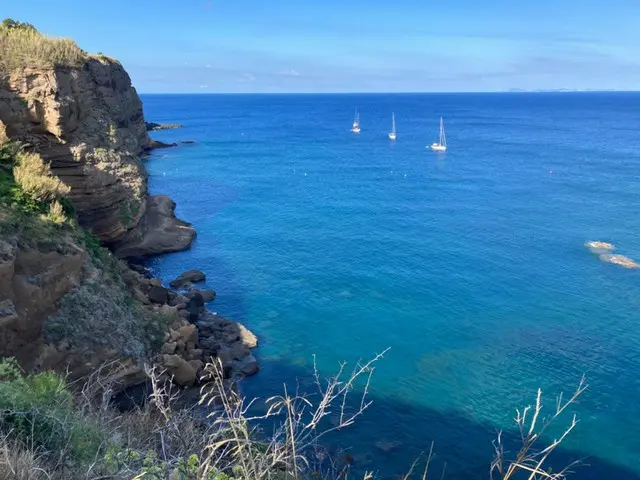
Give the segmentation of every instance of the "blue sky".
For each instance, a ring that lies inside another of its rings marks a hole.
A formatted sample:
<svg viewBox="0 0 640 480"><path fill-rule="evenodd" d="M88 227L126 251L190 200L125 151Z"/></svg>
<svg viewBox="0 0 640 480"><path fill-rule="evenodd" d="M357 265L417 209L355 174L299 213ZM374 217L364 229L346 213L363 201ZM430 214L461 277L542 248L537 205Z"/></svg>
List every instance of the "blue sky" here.
<svg viewBox="0 0 640 480"><path fill-rule="evenodd" d="M112 56L123 62L139 92L339 92L496 91L512 89L640 89L640 0L385 0L270 0L154 0L112 0L105 2L66 0L2 0L1 15L32 23L46 34L72 37L83 49Z"/></svg>

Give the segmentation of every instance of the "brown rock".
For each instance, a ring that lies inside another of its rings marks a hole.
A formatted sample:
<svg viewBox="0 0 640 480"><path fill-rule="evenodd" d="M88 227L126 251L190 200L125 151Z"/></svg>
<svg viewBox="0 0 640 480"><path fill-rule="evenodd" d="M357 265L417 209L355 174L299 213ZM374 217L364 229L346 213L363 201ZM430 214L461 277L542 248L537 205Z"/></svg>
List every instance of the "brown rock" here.
<svg viewBox="0 0 640 480"><path fill-rule="evenodd" d="M259 366L257 361L252 355L248 355L243 361L240 368L240 371L243 375L248 376L255 374L259 371Z"/></svg>
<svg viewBox="0 0 640 480"><path fill-rule="evenodd" d="M196 380L196 371L193 366L181 357L177 355L164 355L164 366L177 384L183 386L193 386Z"/></svg>
<svg viewBox="0 0 640 480"><path fill-rule="evenodd" d="M139 223L113 246L116 255L123 258L130 257L141 257L188 249L196 236L196 232L189 223L178 219L175 215L175 203L167 195L155 195L149 197L146 202L146 215ZM171 287L178 288L171 282Z"/></svg>
<svg viewBox="0 0 640 480"><path fill-rule="evenodd" d="M4 83L0 100L0 122L8 126L7 132L10 139L27 143L35 147L57 176L72 189L69 196L79 217L80 224L89 226L101 240L111 243L123 237L128 230L136 226L145 213L147 192L147 174L138 156L151 144L145 128L141 102L127 74L119 62L108 59L103 61L90 58L79 68L28 68L12 72Z"/></svg>
<svg viewBox="0 0 640 480"><path fill-rule="evenodd" d="M186 305L189 299L183 295L177 295L171 302L172 305L177 306L181 304L185 304Z"/></svg>
<svg viewBox="0 0 640 480"><path fill-rule="evenodd" d="M25 247L19 247L5 241L6 237L0 240L0 299L2 303L0 318L0 356L13 356L27 369L31 368L44 346L42 334L46 318L54 312L58 301L81 283L85 275L84 266L88 258L87 253L71 240L61 239L57 249L38 250ZM44 363L43 368L52 365Z"/></svg>
<svg viewBox="0 0 640 480"><path fill-rule="evenodd" d="M198 359L192 359L187 362L194 368L194 369L196 372L200 372L203 368L205 363Z"/></svg>
<svg viewBox="0 0 640 480"><path fill-rule="evenodd" d="M204 350L195 348L189 352L189 355L191 359L198 359L202 357L203 355L203 351Z"/></svg>
<svg viewBox="0 0 640 480"><path fill-rule="evenodd" d="M166 304L168 300L168 294L169 290L163 287L159 286L153 286L149 289L148 296L152 302L160 304Z"/></svg>
<svg viewBox="0 0 640 480"><path fill-rule="evenodd" d="M204 273L198 270L188 270L182 274L174 280L169 283L172 288L180 288L188 282L197 282L203 281L207 278Z"/></svg>
<svg viewBox="0 0 640 480"><path fill-rule="evenodd" d="M204 302L210 302L215 300L216 292L213 290L208 289L210 290L191 290L184 295L188 298L191 298L197 294L201 295L203 299Z"/></svg>
<svg viewBox="0 0 640 480"><path fill-rule="evenodd" d="M178 333L180 337L185 343L190 342L195 342L197 339L197 326L190 324L182 327L178 329Z"/></svg>
<svg viewBox="0 0 640 480"><path fill-rule="evenodd" d="M175 342L168 342L163 345L162 349L162 353L171 355L175 353L177 347L177 343Z"/></svg>

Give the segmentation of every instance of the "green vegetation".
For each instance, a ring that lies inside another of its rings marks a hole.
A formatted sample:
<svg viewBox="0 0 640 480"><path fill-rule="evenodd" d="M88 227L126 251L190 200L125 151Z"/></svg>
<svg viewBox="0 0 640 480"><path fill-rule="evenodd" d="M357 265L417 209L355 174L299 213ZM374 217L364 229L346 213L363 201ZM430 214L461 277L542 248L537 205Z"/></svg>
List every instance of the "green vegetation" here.
<svg viewBox="0 0 640 480"><path fill-rule="evenodd" d="M38 154L27 152L17 143L8 142L0 145L0 233L8 235L22 232L25 240L52 240L76 228L73 218L73 209L70 203L64 196L69 193L69 188L51 173L49 166L44 163Z"/></svg>
<svg viewBox="0 0 640 480"><path fill-rule="evenodd" d="M11 19L5 19L0 25L0 73L6 74L21 68L31 67L35 68L58 67L78 67L82 65L88 56L70 39L48 37L39 33L32 25L15 21Z"/></svg>
<svg viewBox="0 0 640 480"><path fill-rule="evenodd" d="M24 446L32 445L50 452L66 451L70 459L85 464L91 460L104 440L102 431L99 425L77 415L74 409L73 396L63 379L50 371L24 377L13 359L5 359L0 362L0 429L5 432L10 432L14 440Z"/></svg>

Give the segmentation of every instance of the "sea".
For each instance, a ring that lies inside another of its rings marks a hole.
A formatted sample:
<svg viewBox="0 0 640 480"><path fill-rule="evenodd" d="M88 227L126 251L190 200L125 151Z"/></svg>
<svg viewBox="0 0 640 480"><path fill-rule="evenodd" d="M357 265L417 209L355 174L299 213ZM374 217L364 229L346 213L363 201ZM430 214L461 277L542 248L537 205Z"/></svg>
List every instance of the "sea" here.
<svg viewBox="0 0 640 480"><path fill-rule="evenodd" d="M243 394L260 402L287 389L307 393L317 401L314 370L322 384L344 365L345 372L389 349L376 363L366 394L372 403L354 423L322 438L322 448L350 465L354 472L369 470L388 480L424 465L424 453L434 446L429 478L488 479L496 436L502 431L507 460L517 451L516 409L534 405L540 388L544 420L554 413L558 394L570 397L584 375L588 388L542 435L540 442L552 442L576 416L578 423L549 459L555 471L579 459L583 465L572 467L576 479L640 479L640 271L604 262L584 245L595 240L613 243L618 253L640 262L640 93L587 93L262 95L142 95L148 121L184 124L183 128L151 133L158 140L178 143L177 147L155 151L146 161L152 194L168 194L177 202L177 215L193 224L199 233L192 249L150 259L149 268L166 282L191 267L203 270L218 297L208 308L248 326L259 338L260 373L241 382ZM449 149L443 155L424 148L438 139L439 118L443 117ZM365 385L357 381L345 404L348 412L357 411ZM340 404L331 409L325 428L338 424ZM350 132L356 108L360 114L361 134ZM388 140L393 112L397 123L397 141Z"/></svg>

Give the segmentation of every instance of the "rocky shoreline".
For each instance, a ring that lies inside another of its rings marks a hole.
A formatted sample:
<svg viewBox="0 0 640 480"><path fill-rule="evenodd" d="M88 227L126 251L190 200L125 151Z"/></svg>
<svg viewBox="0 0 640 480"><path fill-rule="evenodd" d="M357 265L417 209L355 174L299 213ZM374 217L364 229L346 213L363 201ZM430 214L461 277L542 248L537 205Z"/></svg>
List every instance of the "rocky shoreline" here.
<svg viewBox="0 0 640 480"><path fill-rule="evenodd" d="M179 386L197 385L203 365L213 358L221 361L227 378L238 378L256 373L259 366L250 351L258 345L255 336L243 326L207 310L205 304L215 299L215 291L193 289L197 276L165 288L159 279L150 278L134 261L156 255L189 249L197 233L193 226L175 216L175 202L166 195L148 195L148 174L141 158L153 149L174 146L149 138L148 131L178 128L182 125L145 122L142 104L123 66L111 58L86 56L78 66L24 66L9 72L0 88L0 144L17 143L39 157L43 171L59 180L67 188L65 203L74 207L60 227L52 227L34 213L28 220L46 234L36 237L22 228L23 220L14 219L10 198L0 201L0 222L5 228L0 244L0 356L14 356L25 371L55 370L68 373L72 379L84 378L107 365L119 365L108 371L121 390L145 383L144 363L159 365ZM129 269L119 259L129 262Z"/></svg>
<svg viewBox="0 0 640 480"><path fill-rule="evenodd" d="M225 379L235 380L257 373L259 369L258 362L250 351L258 346L257 337L243 325L209 311L204 304L215 300L215 291L198 289L192 284L204 281L206 277L203 272L196 270L189 270L170 283L171 289L164 286L159 278L150 278L131 269L127 281L132 286L135 298L158 313L170 319L170 326L164 337L161 352L154 358L154 363L166 372L166 376L182 387L191 387L200 383L205 364L216 359L220 360Z"/></svg>

